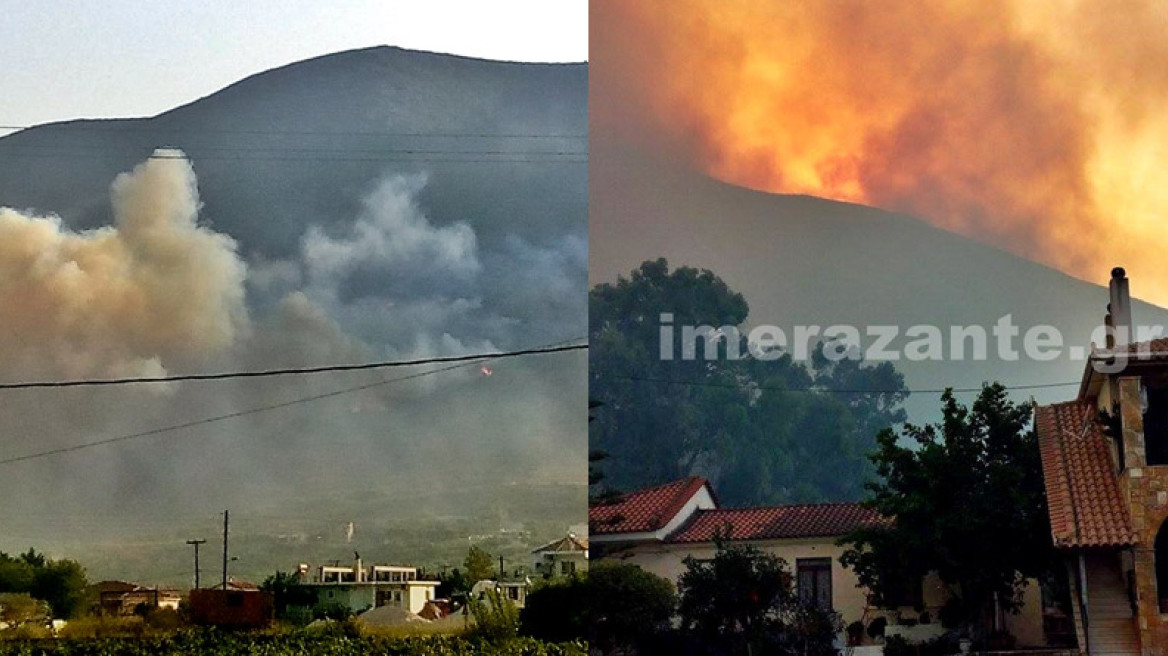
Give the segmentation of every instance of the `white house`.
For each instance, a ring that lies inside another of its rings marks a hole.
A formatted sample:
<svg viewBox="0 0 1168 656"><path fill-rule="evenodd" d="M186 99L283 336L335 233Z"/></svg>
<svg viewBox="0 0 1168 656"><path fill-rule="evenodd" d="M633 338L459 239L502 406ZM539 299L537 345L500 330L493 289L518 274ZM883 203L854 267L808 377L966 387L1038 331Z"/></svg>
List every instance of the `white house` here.
<svg viewBox="0 0 1168 656"><path fill-rule="evenodd" d="M359 556L352 566L319 566L315 576L310 578L308 564L301 564L298 569L300 585L311 588L315 594L317 603L323 605L338 604L358 613L383 606L401 607L411 613L419 613L426 603L434 599L438 581L418 579L416 567L381 565L372 565L365 569Z"/></svg>
<svg viewBox="0 0 1168 656"><path fill-rule="evenodd" d="M587 539L570 532L567 536L538 547L532 551L533 571L544 579L551 579L570 576L576 573L584 573L588 570L589 544Z"/></svg>
<svg viewBox="0 0 1168 656"><path fill-rule="evenodd" d="M510 600L516 607L521 609L525 607L527 594L530 588L530 581L508 581L482 580L475 583L469 595L481 601L486 601L486 592L492 589L496 590L502 597Z"/></svg>
<svg viewBox="0 0 1168 656"><path fill-rule="evenodd" d="M707 480L691 477L627 494L611 502L590 507L590 543L600 559L628 562L676 583L685 569L684 560L691 556L698 560L713 559L717 551L716 540L750 545L786 560L801 598L839 613L845 624L858 621L867 625L880 616L889 620L888 634L899 633L915 640L930 638L942 631L936 619L947 596L936 574L906 585L902 598L892 607L876 608L867 589L860 586L856 573L839 562L845 547L836 544L841 537L861 527L879 525L890 521L873 510L856 503L797 504L742 508L721 508ZM1024 645L1044 645L1038 585L1028 587L1022 613L1005 617L1005 627ZM921 626L926 613L930 622Z"/></svg>

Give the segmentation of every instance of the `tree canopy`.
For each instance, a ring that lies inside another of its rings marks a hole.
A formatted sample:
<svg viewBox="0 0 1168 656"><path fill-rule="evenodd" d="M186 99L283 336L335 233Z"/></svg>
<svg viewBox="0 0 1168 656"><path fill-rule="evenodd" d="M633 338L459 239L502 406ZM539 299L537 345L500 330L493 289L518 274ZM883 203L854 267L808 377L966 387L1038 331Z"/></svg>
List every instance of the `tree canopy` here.
<svg viewBox="0 0 1168 656"><path fill-rule="evenodd" d="M605 653L612 653L619 649L642 648L659 638L661 633L667 630L676 607L677 599L674 587L670 581L631 564L611 561L599 561L592 566L587 576L587 603L590 643Z"/></svg>
<svg viewBox="0 0 1168 656"><path fill-rule="evenodd" d="M48 604L55 618L72 618L86 609L88 584L84 568L75 561L66 559L53 560L30 548L29 551L14 557L0 551L0 593L23 593Z"/></svg>
<svg viewBox="0 0 1168 656"><path fill-rule="evenodd" d="M986 385L970 407L958 403L951 390L942 394L942 422L927 427L907 425L899 436L889 428L878 436L879 449L871 456L880 479L870 485L869 505L895 520L891 525L860 530L844 539L852 547L842 556L845 564L855 569L861 582L882 598L894 592L903 580L915 580L929 572L936 572L949 589L952 601L944 613L951 623L976 624L996 600L1005 609L1016 607L1027 578L1042 576L1051 562L1052 550L1037 437L1030 427L1031 404L1010 402L1003 385Z"/></svg>
<svg viewBox="0 0 1168 656"><path fill-rule="evenodd" d="M800 654L834 654L833 639L842 627L838 614L816 607L812 601L801 601L786 562L773 554L748 545L721 546L712 560L698 560L691 556L684 561L686 569L679 580L681 628L691 635L690 643L709 645L713 653L726 654L747 653Z"/></svg>
<svg viewBox="0 0 1168 656"><path fill-rule="evenodd" d="M477 581L495 578L496 573L494 567L494 562L492 556L484 549L477 545L472 545L468 551L464 564L466 577L472 584Z"/></svg>
<svg viewBox="0 0 1168 656"><path fill-rule="evenodd" d="M681 359L682 326L743 327L749 316L748 301L712 272L684 266L671 271L666 260L647 261L614 284L599 284L590 291L590 393L596 405L590 428L590 446L607 456L595 465L604 471L604 483L626 491L696 474L713 479L723 501L730 505L859 499L873 469L865 455L875 447L875 432L905 419L901 405L906 395L902 378L888 362L873 366L851 359L834 362L820 356L807 363L794 361L790 355L761 359L747 349L745 335L739 335L739 359L705 360L702 339L695 359ZM672 314L674 359L661 359L661 314ZM728 338L716 346L723 357L730 346ZM861 394L855 390L880 390Z"/></svg>

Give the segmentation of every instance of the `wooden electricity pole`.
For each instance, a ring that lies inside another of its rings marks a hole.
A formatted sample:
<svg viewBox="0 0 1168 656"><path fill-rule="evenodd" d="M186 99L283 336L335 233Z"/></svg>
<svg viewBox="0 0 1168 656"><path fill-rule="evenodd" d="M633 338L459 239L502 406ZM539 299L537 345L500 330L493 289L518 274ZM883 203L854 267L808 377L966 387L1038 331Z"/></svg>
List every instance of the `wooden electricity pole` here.
<svg viewBox="0 0 1168 656"><path fill-rule="evenodd" d="M223 540L222 569L222 589L227 591L228 575L228 545L229 523L229 511L225 510L224 515Z"/></svg>
<svg viewBox="0 0 1168 656"><path fill-rule="evenodd" d="M199 589L200 585L200 570L199 549L200 545L206 543L206 539L194 539L186 541L186 544L194 546L194 564L195 570L194 585L195 589Z"/></svg>

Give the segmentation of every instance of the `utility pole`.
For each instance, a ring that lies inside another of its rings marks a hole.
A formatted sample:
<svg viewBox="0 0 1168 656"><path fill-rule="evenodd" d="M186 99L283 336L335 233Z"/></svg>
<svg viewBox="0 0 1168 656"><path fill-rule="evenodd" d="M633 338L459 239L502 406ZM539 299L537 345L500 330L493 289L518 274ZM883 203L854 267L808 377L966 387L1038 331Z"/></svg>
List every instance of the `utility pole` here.
<svg viewBox="0 0 1168 656"><path fill-rule="evenodd" d="M503 580L504 576L504 560L502 554L499 557L499 578L500 584Z"/></svg>
<svg viewBox="0 0 1168 656"><path fill-rule="evenodd" d="M195 572L194 585L195 589L199 589L200 585L200 572L199 549L200 545L206 543L206 539L194 539L186 541L186 544L194 546L194 560Z"/></svg>
<svg viewBox="0 0 1168 656"><path fill-rule="evenodd" d="M227 591L228 575L228 544L229 522L229 511L225 510L224 515L222 569L222 589Z"/></svg>

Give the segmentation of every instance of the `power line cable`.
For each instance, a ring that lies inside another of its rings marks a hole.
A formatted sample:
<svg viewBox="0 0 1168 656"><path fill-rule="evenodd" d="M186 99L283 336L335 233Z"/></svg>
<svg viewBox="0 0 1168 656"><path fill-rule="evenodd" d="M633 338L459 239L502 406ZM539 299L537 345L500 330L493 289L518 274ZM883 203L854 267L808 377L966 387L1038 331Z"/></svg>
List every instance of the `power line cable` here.
<svg viewBox="0 0 1168 656"><path fill-rule="evenodd" d="M287 135L308 136L376 136L414 138L477 138L486 139L497 138L520 139L588 139L588 133L525 133L521 132L503 133L481 132L411 132L332 130L285 130L273 129L255 130L243 129L171 128L148 126L126 125L116 126L99 124L98 121L143 120L150 119L79 119L71 121L60 121L35 125L0 125L0 130L22 130L51 127L74 127L74 123L88 123L83 126L85 130L146 133L189 134L245 134L283 136Z"/></svg>
<svg viewBox="0 0 1168 656"><path fill-rule="evenodd" d="M427 358L420 359L309 367L226 372L203 374L186 374L169 376L102 379L87 379L56 381L39 381L0 383L0 390L79 387L217 380L244 378L258 378L291 375L304 375L331 372L344 372L419 366L423 365L475 361L485 359L496 360L531 355L545 354L588 349L588 344L561 344L558 345L513 351Z"/></svg>
<svg viewBox="0 0 1168 656"><path fill-rule="evenodd" d="M447 157L408 155L404 156L389 154L382 156L348 156L341 154L334 156L298 156L250 155L196 155L195 159L201 161L305 161L328 162L387 162L464 163L562 164L588 164L587 154L582 152L575 155L564 157L516 157L502 154L485 157L469 157L465 156ZM66 153L62 154L6 152L0 149L0 158L25 158L58 159L66 157L73 159L108 159L108 155L92 153ZM134 156L158 159L193 159L190 157L139 155ZM466 155L478 155L482 153L468 153ZM514 155L525 155L518 152Z"/></svg>
<svg viewBox="0 0 1168 656"><path fill-rule="evenodd" d="M463 361L441 368L319 394L312 395L291 400L213 416L133 433L2 459L0 459L0 466L95 448L101 446L169 433L180 430L275 410L335 397L350 393L420 378L477 364L489 362L504 357L515 357L521 354L528 355L553 353L582 348L587 348L587 345L577 345L572 347L560 347L554 346L510 352L504 354L480 356L474 361Z"/></svg>

